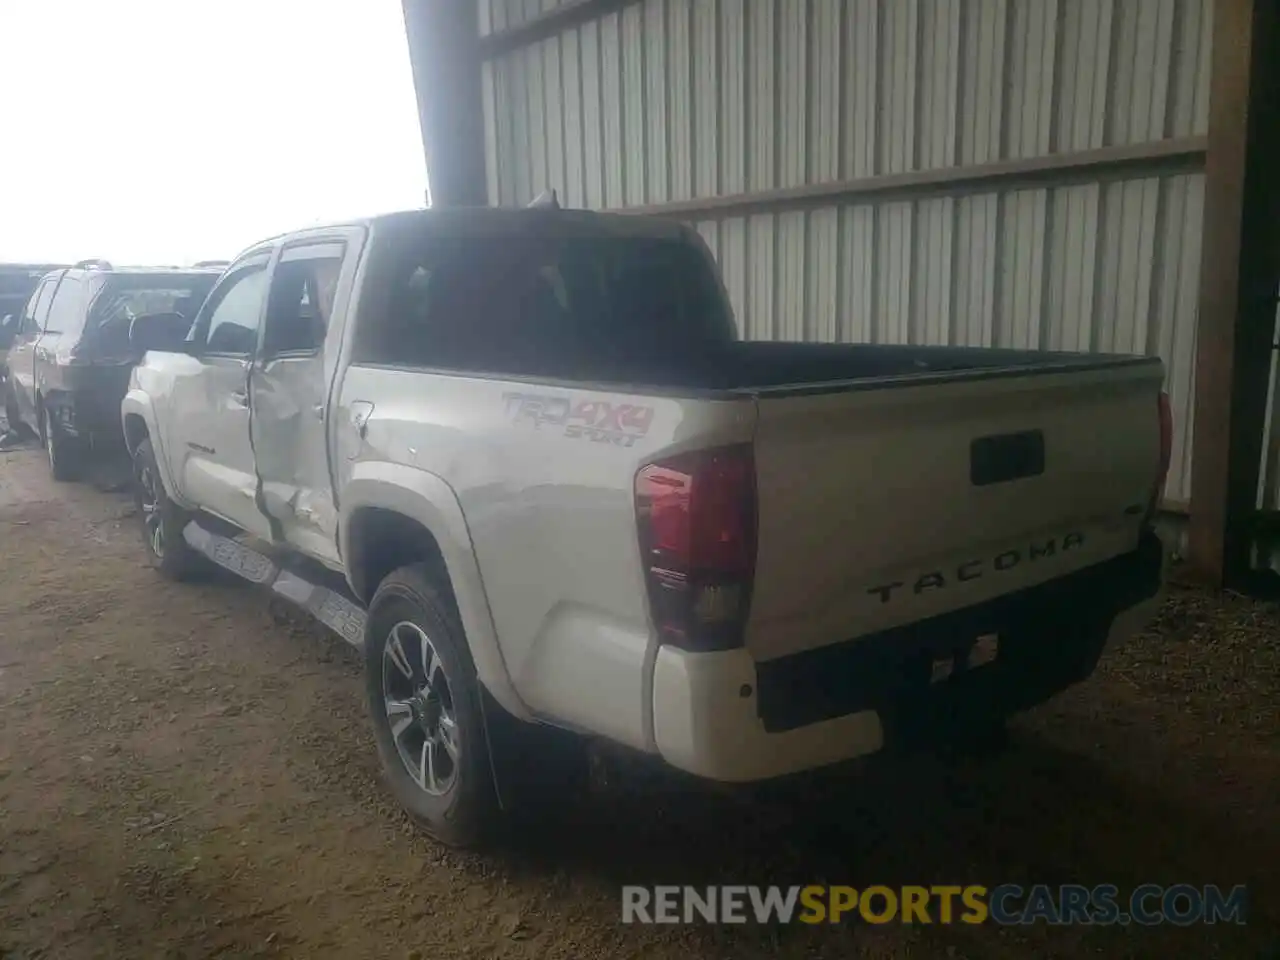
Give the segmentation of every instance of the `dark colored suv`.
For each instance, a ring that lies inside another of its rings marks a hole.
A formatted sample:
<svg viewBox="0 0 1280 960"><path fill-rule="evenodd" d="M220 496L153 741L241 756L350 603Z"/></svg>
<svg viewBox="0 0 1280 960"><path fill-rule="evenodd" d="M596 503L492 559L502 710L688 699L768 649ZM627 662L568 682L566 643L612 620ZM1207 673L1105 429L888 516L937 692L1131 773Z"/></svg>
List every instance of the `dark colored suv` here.
<svg viewBox="0 0 1280 960"><path fill-rule="evenodd" d="M9 350L8 406L26 426L37 432L46 447L54 479L74 479L87 453L113 448L123 443L119 407L128 387L131 368L139 358L130 345L129 330L133 318L146 314L175 313L191 320L221 272L218 268L170 268L114 267L105 261L91 260L45 275L23 309L15 339Z"/></svg>

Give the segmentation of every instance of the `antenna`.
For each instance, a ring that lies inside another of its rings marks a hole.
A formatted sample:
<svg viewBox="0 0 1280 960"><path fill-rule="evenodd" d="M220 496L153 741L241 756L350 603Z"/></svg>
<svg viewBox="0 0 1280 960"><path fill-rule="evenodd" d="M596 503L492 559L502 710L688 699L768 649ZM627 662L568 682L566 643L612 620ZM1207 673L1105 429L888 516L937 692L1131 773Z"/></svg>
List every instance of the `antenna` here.
<svg viewBox="0 0 1280 960"><path fill-rule="evenodd" d="M553 209L557 210L561 209L560 205L558 201L555 189L553 188L540 193L528 206L529 209Z"/></svg>

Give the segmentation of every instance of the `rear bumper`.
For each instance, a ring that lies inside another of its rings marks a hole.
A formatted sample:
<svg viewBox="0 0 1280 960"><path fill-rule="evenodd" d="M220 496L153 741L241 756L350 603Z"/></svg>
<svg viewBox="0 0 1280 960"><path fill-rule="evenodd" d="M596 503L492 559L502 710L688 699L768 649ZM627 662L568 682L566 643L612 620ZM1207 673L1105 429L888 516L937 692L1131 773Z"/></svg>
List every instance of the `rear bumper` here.
<svg viewBox="0 0 1280 960"><path fill-rule="evenodd" d="M80 389L65 391L52 391L42 398L49 417L57 423L65 433L80 438L91 439L96 443L124 442L120 407L126 391L122 385L114 383L100 383Z"/></svg>
<svg viewBox="0 0 1280 960"><path fill-rule="evenodd" d="M751 782L867 755L889 745L912 745L975 716L1000 716L1034 706L1092 673L1104 649L1142 629L1159 607L1164 553L1155 534L1148 534L1135 551L1060 580L976 607L900 629L758 664L746 650L698 654L662 646L655 661L653 693L655 743L660 754L674 766L714 780ZM964 660L977 637L999 633L999 656L987 665L966 670ZM944 682L931 683L935 662L954 656L958 667Z"/></svg>

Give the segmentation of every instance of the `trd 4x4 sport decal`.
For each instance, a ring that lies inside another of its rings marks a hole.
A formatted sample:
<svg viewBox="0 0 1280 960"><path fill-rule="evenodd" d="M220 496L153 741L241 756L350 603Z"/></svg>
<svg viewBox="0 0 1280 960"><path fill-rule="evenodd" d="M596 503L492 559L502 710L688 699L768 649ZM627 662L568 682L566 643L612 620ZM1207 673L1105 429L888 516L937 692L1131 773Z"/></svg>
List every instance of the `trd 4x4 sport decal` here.
<svg viewBox="0 0 1280 960"><path fill-rule="evenodd" d="M566 396L526 393L506 393L503 397L506 415L514 422L531 425L535 428L554 427L561 436L572 439L583 439L629 447L639 438L645 436L653 421L654 411L652 407L623 403L615 403L602 399L587 399L575 403Z"/></svg>

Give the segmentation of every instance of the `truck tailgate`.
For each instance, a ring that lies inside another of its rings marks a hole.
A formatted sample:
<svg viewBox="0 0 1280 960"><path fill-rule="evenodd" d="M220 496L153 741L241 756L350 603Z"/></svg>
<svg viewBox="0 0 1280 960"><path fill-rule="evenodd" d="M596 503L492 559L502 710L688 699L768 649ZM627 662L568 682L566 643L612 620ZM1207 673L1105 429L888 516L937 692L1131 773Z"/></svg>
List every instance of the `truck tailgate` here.
<svg viewBox="0 0 1280 960"><path fill-rule="evenodd" d="M1158 400L1163 371L1159 361L1100 359L1097 364L1068 370L967 374L833 391L759 391L755 448L758 491L758 553L746 644L757 660L767 660L929 618L1057 578L1135 548L1159 469L1160 439Z"/></svg>

